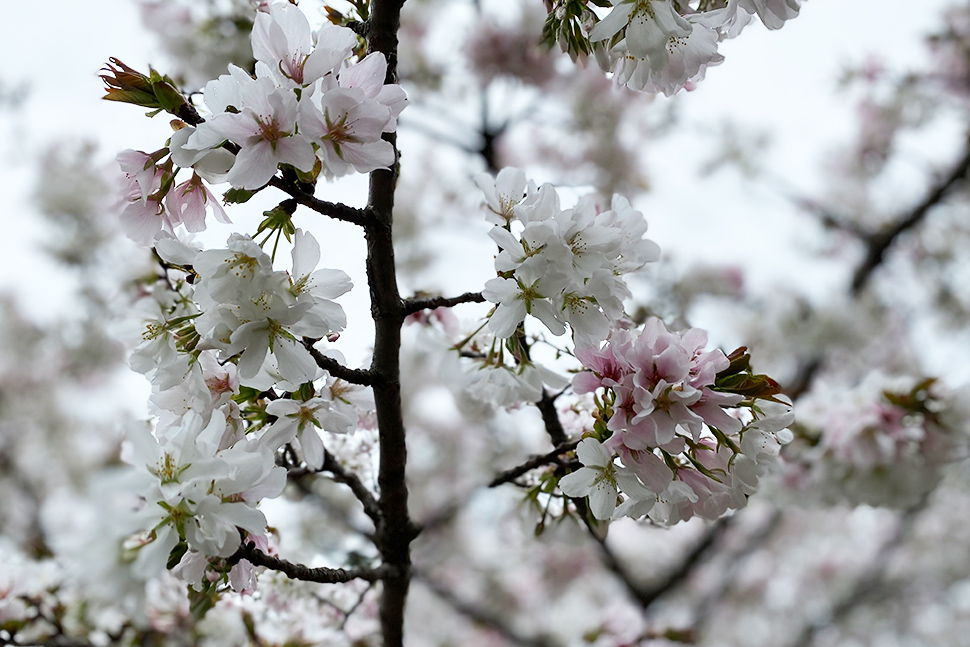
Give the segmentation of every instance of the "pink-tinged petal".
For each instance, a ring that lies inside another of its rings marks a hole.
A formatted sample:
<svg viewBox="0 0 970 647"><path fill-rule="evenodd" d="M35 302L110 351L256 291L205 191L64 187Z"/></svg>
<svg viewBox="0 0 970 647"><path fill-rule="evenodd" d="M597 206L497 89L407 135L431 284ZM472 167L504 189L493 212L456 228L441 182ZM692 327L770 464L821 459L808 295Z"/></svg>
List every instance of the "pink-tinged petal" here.
<svg viewBox="0 0 970 647"><path fill-rule="evenodd" d="M577 394L592 393L602 386L602 380L591 372L585 371L575 375L572 383L573 389Z"/></svg>
<svg viewBox="0 0 970 647"><path fill-rule="evenodd" d="M353 285L349 276L341 270L329 269L321 269L312 273L310 280L310 284L311 290L314 296L324 299L334 299L346 293L352 289Z"/></svg>
<svg viewBox="0 0 970 647"><path fill-rule="evenodd" d="M301 136L297 135L296 136L286 137L280 140L276 144L276 155L279 162L289 164L302 171L308 172L312 170L316 160L316 156L311 144Z"/></svg>
<svg viewBox="0 0 970 647"><path fill-rule="evenodd" d="M318 470L322 468L324 461L324 445L315 427L309 427L300 434L299 438L304 460L309 470Z"/></svg>
<svg viewBox="0 0 970 647"><path fill-rule="evenodd" d="M375 100L387 107L391 113L391 117L384 129L385 132L395 132L397 124L397 119L403 110L407 106L408 100L405 91L399 85L393 84L383 85Z"/></svg>
<svg viewBox="0 0 970 647"><path fill-rule="evenodd" d="M280 375L286 380L295 384L301 384L313 379L316 375L317 367L312 357L304 347L293 340L278 337L274 340L273 353L277 360Z"/></svg>
<svg viewBox="0 0 970 647"><path fill-rule="evenodd" d="M287 473L285 468L279 467L273 467L268 475L262 479L253 487L241 493L245 500L250 501L257 501L268 498L274 498L280 495L285 488L287 480Z"/></svg>
<svg viewBox="0 0 970 647"><path fill-rule="evenodd" d="M602 478L595 482L592 490L589 495L589 499L590 509L596 519L603 520L607 520L611 518L616 507L618 493L614 485L604 478Z"/></svg>
<svg viewBox="0 0 970 647"><path fill-rule="evenodd" d="M689 358L682 347L672 345L658 355L655 359L656 372L655 375L669 383L675 383L687 378L689 369Z"/></svg>
<svg viewBox="0 0 970 647"><path fill-rule="evenodd" d="M292 263L292 276L297 280L305 276L309 276L315 269L320 259L320 248L319 244L311 234L301 229L297 229L294 236L294 245L291 253Z"/></svg>
<svg viewBox="0 0 970 647"><path fill-rule="evenodd" d="M565 333L565 326L559 318L559 314L556 309L550 301L544 299L532 300L531 307L531 314L539 319L550 331L553 335L560 336Z"/></svg>
<svg viewBox="0 0 970 647"><path fill-rule="evenodd" d="M207 204L212 207L213 213L217 221L224 224L231 224L231 221L221 204L220 200L206 188L206 196Z"/></svg>
<svg viewBox="0 0 970 647"><path fill-rule="evenodd" d="M586 497L591 490L596 479L599 474L598 470L584 467L561 478L559 482L559 487L562 492L568 496L575 497Z"/></svg>
<svg viewBox="0 0 970 647"><path fill-rule="evenodd" d="M171 232L172 227L164 209L157 201L150 200L145 203L140 202L134 202L127 205L120 215L122 228L125 234L135 242L144 246L151 246L156 235L162 231Z"/></svg>
<svg viewBox="0 0 970 647"><path fill-rule="evenodd" d="M526 313L525 303L520 300L500 304L489 320L488 328L499 338L506 338L511 337L514 333L518 324L524 320Z"/></svg>
<svg viewBox="0 0 970 647"><path fill-rule="evenodd" d="M260 130L259 125L252 116L244 113L227 113L213 116L208 122L210 131L216 134L206 141L206 143L218 137L231 140L241 145L245 144L249 139L259 136ZM201 127L188 140L188 146L194 146L197 138L201 137L200 133L206 132Z"/></svg>
<svg viewBox="0 0 970 647"><path fill-rule="evenodd" d="M340 150L340 157L355 168L359 173L368 173L376 169L389 168L393 165L395 156L393 146L388 142L381 140L373 142L358 144L344 144Z"/></svg>
<svg viewBox="0 0 970 647"><path fill-rule="evenodd" d="M633 470L647 488L657 494L662 493L673 479L673 472L662 459L649 451L631 451L623 455L624 463Z"/></svg>
<svg viewBox="0 0 970 647"><path fill-rule="evenodd" d="M585 438L577 447L577 455L581 463L585 466L605 467L612 462L612 456L605 446L598 441L592 438Z"/></svg>
<svg viewBox="0 0 970 647"><path fill-rule="evenodd" d="M270 142L261 140L254 145L242 148L237 156L235 164L228 174L228 181L232 186L245 189L258 189L265 185L276 172L278 165L278 160Z"/></svg>
<svg viewBox="0 0 970 647"><path fill-rule="evenodd" d="M339 73L338 82L341 88L359 88L369 100L377 96L385 81L387 66L386 60L383 54L379 52L373 52L356 64L343 70Z"/></svg>
<svg viewBox="0 0 970 647"><path fill-rule="evenodd" d="M590 32L589 37L590 42L596 42L610 38L616 34L628 24L630 16L636 7L635 2L621 2L615 6L611 12L604 19L597 23Z"/></svg>

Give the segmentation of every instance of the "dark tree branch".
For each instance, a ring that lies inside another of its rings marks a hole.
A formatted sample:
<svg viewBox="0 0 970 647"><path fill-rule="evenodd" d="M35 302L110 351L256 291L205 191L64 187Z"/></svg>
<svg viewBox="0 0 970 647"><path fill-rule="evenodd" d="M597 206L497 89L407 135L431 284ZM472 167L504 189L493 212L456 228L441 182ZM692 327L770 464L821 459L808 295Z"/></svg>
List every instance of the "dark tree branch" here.
<svg viewBox="0 0 970 647"><path fill-rule="evenodd" d="M783 393L791 398L793 402L795 401L811 388L813 382L815 377L819 372L823 364L823 359L816 357L799 366L791 382L783 389Z"/></svg>
<svg viewBox="0 0 970 647"><path fill-rule="evenodd" d="M499 474L489 483L487 487L494 488L506 483L511 482L535 468L560 461L561 457L565 454L575 449L581 440L573 440L558 446L552 451L543 455L535 455L525 462L517 466L504 471Z"/></svg>
<svg viewBox="0 0 970 647"><path fill-rule="evenodd" d="M411 574L410 544L418 532L409 516L406 476L407 448L401 400L400 365L401 329L406 314L397 283L392 234L394 195L399 169L399 159L395 133L385 133L383 138L392 145L395 155L393 168L375 170L370 175L367 217L364 227L367 249L366 269L375 328L374 350L370 372L374 379L373 388L379 437L379 461L378 482L382 523L377 527L376 544L384 563L392 569L383 578L383 591L379 613L384 647L404 647L404 614ZM397 83L397 52L401 10L404 0L373 0L370 4L367 37L367 53L381 52L387 60L386 83Z"/></svg>
<svg viewBox="0 0 970 647"><path fill-rule="evenodd" d="M453 593L440 584L422 573L415 573L415 577L440 599L462 615L468 618L477 624L493 631L510 643L522 647L553 647L558 644L542 637L533 638L520 635L508 625L504 618L475 605L460 599Z"/></svg>
<svg viewBox="0 0 970 647"><path fill-rule="evenodd" d="M543 389L542 396L539 402L535 403L541 414L546 431L554 445L558 447L568 442L568 437L564 430L555 406L555 402L559 394L554 395Z"/></svg>
<svg viewBox="0 0 970 647"><path fill-rule="evenodd" d="M307 207L316 212L334 219L351 223L363 227L369 220L367 210L355 208L339 203L333 203L318 199L298 186L288 182L279 176L275 176L269 181L269 185L284 192L300 204Z"/></svg>
<svg viewBox="0 0 970 647"><path fill-rule="evenodd" d="M922 201L888 230L871 234L863 238L867 246L866 255L862 262L856 270L851 285L852 295L858 294L865 286L872 274L882 263L886 252L899 236L920 224L931 210L940 203L958 186L965 180L970 169L970 145L969 143L961 159L956 163L948 175L934 187L930 191Z"/></svg>
<svg viewBox="0 0 970 647"><path fill-rule="evenodd" d="M348 470L334 458L330 452L324 451L324 464L319 472L303 469L290 470L287 476L297 479L321 472L330 472L334 481L348 486L354 495L362 505L367 516L373 521L375 528L381 524L381 511L377 500L371 492L360 479L358 475Z"/></svg>
<svg viewBox="0 0 970 647"><path fill-rule="evenodd" d="M681 562L659 582L649 587L642 588L638 597L638 601L645 610L656 601L673 590L688 578L710 553L711 549L725 532L732 522L733 517L723 517L708 527L703 536L683 558Z"/></svg>
<svg viewBox="0 0 970 647"><path fill-rule="evenodd" d="M235 564L244 559L256 566L261 566L284 573L291 579L320 583L344 583L356 579L361 579L372 582L387 577L394 569L386 564L375 568L335 569L323 567L313 568L268 555L257 549L253 542L244 542L240 547L227 561L231 564Z"/></svg>
<svg viewBox="0 0 970 647"><path fill-rule="evenodd" d="M452 307L459 304L468 303L482 303L486 301L481 292L474 293L469 292L458 296L449 298L443 297L419 298L408 299L404 301L404 309L406 314L410 315L426 309L435 309L441 307Z"/></svg>
<svg viewBox="0 0 970 647"><path fill-rule="evenodd" d="M330 373L333 377L338 378L350 383L365 386L371 386L374 382L374 375L370 370L360 369L352 369L345 366L336 360L323 354L313 346L316 341L308 338L303 338L302 343L312 356L318 367Z"/></svg>

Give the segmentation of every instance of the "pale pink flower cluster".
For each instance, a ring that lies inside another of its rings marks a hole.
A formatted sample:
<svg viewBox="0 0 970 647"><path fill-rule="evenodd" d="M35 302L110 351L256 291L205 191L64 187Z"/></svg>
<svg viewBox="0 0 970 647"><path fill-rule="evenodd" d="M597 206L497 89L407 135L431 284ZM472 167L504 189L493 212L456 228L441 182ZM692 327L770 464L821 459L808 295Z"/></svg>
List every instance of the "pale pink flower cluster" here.
<svg viewBox="0 0 970 647"><path fill-rule="evenodd" d="M584 467L560 479L560 489L570 497L588 497L592 513L598 520L627 515L638 519L646 514L656 523L673 524L696 515L715 520L728 509L739 509L758 488L759 480L778 453L780 446L792 438L786 428L793 420L791 404L781 398L755 401L715 387L716 375L731 365L721 350L705 350L707 334L696 328L682 333L669 332L661 321L652 317L639 331L615 330L603 348L578 348L576 354L587 370L574 377L573 386L577 393L596 393L599 404L599 417L606 423L604 440L588 437L580 443L577 454Z"/></svg>
<svg viewBox="0 0 970 647"><path fill-rule="evenodd" d="M175 574L197 584L213 560L230 556L240 545L240 529L256 542L264 542L266 520L257 507L261 499L279 496L286 482L286 470L276 465L277 450L288 444L314 471L324 464L324 447L319 432L345 433L353 431L358 423L355 389L331 379L311 397L295 395L269 403L265 411L276 420L257 433L249 432L234 397L243 385L261 391L276 387L290 392L324 377L303 339L320 339L343 329L346 321L343 309L332 300L351 289L350 279L340 270L317 269L321 249L311 235L297 229L294 238L291 271L274 271L269 256L249 237L233 233L226 249L198 250L164 233L155 241L158 254L174 267L191 267L195 279L157 288L138 305L148 322L141 345L132 353L131 366L152 379L151 408L157 419L153 433L144 427L131 431L125 457L143 476L137 488L144 501L139 517L147 531L128 542L137 574L147 578L163 570L177 546L186 547ZM229 582L238 590L252 590L255 581L251 566L244 560L228 572Z"/></svg>
<svg viewBox="0 0 970 647"><path fill-rule="evenodd" d="M535 188L519 169L505 168L494 179L486 173L475 179L485 195L489 221L495 223L490 235L500 249L494 263L499 276L487 282L482 295L497 306L490 316L488 327L499 338L511 337L528 314L537 318L555 335L563 335L568 324L576 345L595 345L606 339L612 324L623 317L623 301L630 293L622 276L639 269L646 263L659 259L659 246L643 237L648 225L641 213L633 209L625 198L615 195L609 209L602 209L593 196L584 197L573 208L561 209L556 189L548 184Z"/></svg>
<svg viewBox="0 0 970 647"><path fill-rule="evenodd" d="M707 68L721 63L724 57L717 52L720 40L736 36L755 14L770 29L778 29L788 20L797 16L803 0L729 0L720 3L676 2L672 0L613 0L613 10L593 27L589 34L590 42L605 44L596 50L597 58L604 70L613 72L616 82L635 90L672 95L682 88L690 88L705 77Z"/></svg>
<svg viewBox="0 0 970 647"><path fill-rule="evenodd" d="M891 378L881 373L874 373L852 388L835 384L818 388L806 397L800 420L803 430L785 454L787 484L796 491L815 495L822 500L902 507L914 504L938 483L945 465L967 457L970 447L969 412L966 392L950 392L937 382L915 389L918 380L910 378Z"/></svg>
<svg viewBox="0 0 970 647"><path fill-rule="evenodd" d="M328 24L313 33L305 15L290 2L273 2L257 13L252 36L253 55L256 59L256 78L230 64L228 73L205 85L204 102L210 114L204 124L179 128L173 135L167 148L151 155L137 151L126 151L117 158L127 178L123 190L122 224L126 234L138 243L149 247L161 232L171 233L181 224L190 232L204 231L207 209L221 222L230 222L218 201L204 183L228 182L235 188L255 190L267 184L282 164L307 174L332 178L356 172L365 173L395 164L393 145L382 139L383 134L396 131L397 119L407 102L404 92L397 84L384 84L388 66L382 54L376 52L350 64L357 37L350 29ZM192 178L176 185L173 179L180 169L192 169Z"/></svg>
<svg viewBox="0 0 970 647"><path fill-rule="evenodd" d="M191 133L182 148L202 152L221 147L226 140L240 147L227 179L235 188L258 189L267 183L282 163L309 174L319 159L324 174L331 177L389 167L395 162L392 145L382 139L383 133L396 131L397 119L407 100L399 85L385 85L387 65L382 53L373 53L356 63L343 67L357 43L357 36L347 28L326 24L314 35L304 14L294 5L284 1L270 5L268 13L257 13L252 39L257 75L255 79L232 65L228 74L206 84L203 100L213 116Z"/></svg>

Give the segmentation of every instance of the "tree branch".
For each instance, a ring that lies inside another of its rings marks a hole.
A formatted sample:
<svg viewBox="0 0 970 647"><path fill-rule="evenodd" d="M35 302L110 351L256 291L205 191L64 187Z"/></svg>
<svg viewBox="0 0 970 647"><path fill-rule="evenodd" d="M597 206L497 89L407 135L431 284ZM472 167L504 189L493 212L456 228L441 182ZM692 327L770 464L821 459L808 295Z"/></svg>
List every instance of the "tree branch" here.
<svg viewBox="0 0 970 647"><path fill-rule="evenodd" d="M336 360L323 354L313 346L316 341L308 338L303 338L302 343L312 356L318 367L330 373L333 377L338 378L350 383L365 386L371 386L374 382L374 375L370 370L360 369L352 369L342 364Z"/></svg>
<svg viewBox="0 0 970 647"><path fill-rule="evenodd" d="M548 435L555 446L560 446L568 442L568 437L563 428L555 406L555 401L559 394L553 395L549 393L546 389L543 389L542 396L539 402L535 403L541 414Z"/></svg>
<svg viewBox="0 0 970 647"><path fill-rule="evenodd" d="M384 563L393 568L383 578L383 589L379 613L384 647L404 647L404 613L410 580L410 544L418 532L409 516L406 476L407 448L401 400L400 367L401 331L405 314L397 283L392 233L394 197L399 168L399 158L395 133L384 133L383 138L391 144L395 159L391 168L374 170L370 175L367 217L364 227L367 249L366 269L375 329L374 351L370 372L374 379L373 388L379 437L378 485L380 492L379 504L382 520L376 532L376 544ZM368 53L381 52L387 60L386 83L397 83L397 52L401 10L404 0L371 0L366 41Z"/></svg>
<svg viewBox="0 0 970 647"><path fill-rule="evenodd" d="M373 521L375 528L380 526L382 517L378 501L360 479L358 475L348 470L334 458L332 454L325 450L323 467L318 471L300 469L289 471L288 476L297 478L321 472L330 472L334 481L348 486L354 495L362 505L367 516Z"/></svg>
<svg viewBox="0 0 970 647"><path fill-rule="evenodd" d="M363 227L368 221L368 210L355 208L339 203L334 203L318 199L311 194L302 190L297 186L287 182L279 176L275 176L270 179L269 184L287 194L297 202L320 214L338 220L351 223Z"/></svg>
<svg viewBox="0 0 970 647"><path fill-rule="evenodd" d="M573 440L558 446L552 451L546 454L540 455L535 455L525 462L517 466L504 471L499 474L488 484L487 488L493 488L512 481L532 470L538 467L556 462L560 459L562 455L575 449L581 440Z"/></svg>
<svg viewBox="0 0 970 647"><path fill-rule="evenodd" d="M284 573L291 579L320 583L344 583L356 579L361 579L372 582L387 577L394 569L386 564L375 568L337 569L323 567L313 568L268 555L257 549L253 542L244 542L240 547L227 561L233 565L244 559L256 566L261 566Z"/></svg>
<svg viewBox="0 0 970 647"><path fill-rule="evenodd" d="M683 558L679 565L665 576L661 581L650 587L641 589L638 601L645 610L657 600L676 588L679 584L686 580L703 561L711 549L731 524L734 517L723 517L708 527L703 536Z"/></svg>
<svg viewBox="0 0 970 647"><path fill-rule="evenodd" d="M885 253L900 235L920 224L925 218L931 209L940 203L961 183L965 180L970 169L970 144L968 144L961 159L956 163L948 175L934 187L920 203L888 230L872 234L864 238L867 247L866 256L855 272L851 286L852 295L858 294L866 284L874 271L882 263Z"/></svg>
<svg viewBox="0 0 970 647"><path fill-rule="evenodd" d="M502 617L463 600L459 599L456 595L437 582L431 579L425 574L418 572L414 576L439 598L458 612L476 623L493 631L510 643L523 647L552 647L558 644L542 637L533 638L520 635L509 626Z"/></svg>
<svg viewBox="0 0 970 647"><path fill-rule="evenodd" d="M475 293L469 292L458 296L449 298L444 297L418 298L412 298L404 301L404 309L406 314L410 315L425 309L435 309L441 307L452 307L459 304L468 303L484 303L485 299L480 292Z"/></svg>

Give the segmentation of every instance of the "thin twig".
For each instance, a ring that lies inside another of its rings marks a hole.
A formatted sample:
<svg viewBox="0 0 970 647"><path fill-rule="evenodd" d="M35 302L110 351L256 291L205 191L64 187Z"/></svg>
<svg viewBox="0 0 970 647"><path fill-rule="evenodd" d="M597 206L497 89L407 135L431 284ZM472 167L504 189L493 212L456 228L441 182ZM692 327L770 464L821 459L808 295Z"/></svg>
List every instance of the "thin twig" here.
<svg viewBox="0 0 970 647"><path fill-rule="evenodd" d="M710 620L716 604L724 599L737 579L736 574L748 557L770 540L781 526L783 516L780 509L774 509L765 523L751 533L747 541L743 543L741 547L730 555L728 564L716 589L706 596L696 606L697 610L693 624L693 631L696 636L700 636L704 633L703 629Z"/></svg>
<svg viewBox="0 0 970 647"><path fill-rule="evenodd" d="M851 285L852 294L858 294L866 284L874 271L882 263L885 253L900 235L921 223L933 207L940 203L959 185L965 180L970 169L970 145L968 145L962 157L954 166L948 175L929 191L926 197L905 216L901 218L888 230L868 235L863 239L867 246L866 256L856 270Z"/></svg>
<svg viewBox="0 0 970 647"><path fill-rule="evenodd" d="M732 523L733 517L724 517L709 526L702 537L682 559L678 566L667 574L662 580L653 586L642 589L638 600L645 610L656 601L674 589L688 578L710 553L711 549Z"/></svg>
<svg viewBox="0 0 970 647"><path fill-rule="evenodd" d="M268 555L259 550L252 541L243 543L240 547L228 560L229 564L234 564L244 559L256 566L261 566L284 573L291 579L320 583L344 583L356 579L361 579L371 582L379 580L389 575L392 569L387 564L372 568L336 569L323 567L313 568Z"/></svg>
<svg viewBox="0 0 970 647"><path fill-rule="evenodd" d="M405 314L409 315L427 309L435 309L441 307L452 307L459 304L468 303L482 303L486 301L481 292L469 292L458 296L448 298L444 297L418 298L408 299L404 301Z"/></svg>
<svg viewBox="0 0 970 647"><path fill-rule="evenodd" d="M270 179L269 184L289 195L300 204L307 207L316 212L334 219L354 224L363 227L369 220L367 210L355 208L339 203L334 203L321 200L293 185L278 176Z"/></svg>
<svg viewBox="0 0 970 647"><path fill-rule="evenodd" d="M325 451L323 467L318 471L330 473L334 481L347 485L358 500L363 506L365 512L371 519L377 528L381 521L381 511L377 500L361 480L358 475L348 470L334 458L330 452ZM302 469L295 469L288 473L289 477L298 479L319 472Z"/></svg>
<svg viewBox="0 0 970 647"><path fill-rule="evenodd" d="M561 446L569 440L567 435L564 430L555 406L555 402L559 394L550 394L547 390L543 389L542 396L539 402L535 403L541 414L546 431L555 446Z"/></svg>
<svg viewBox="0 0 970 647"><path fill-rule="evenodd" d="M460 599L452 592L420 571L414 571L414 577L423 584L440 599L458 612L476 623L493 631L504 638L507 642L524 647L552 647L558 644L545 637L532 637L522 636L510 627L502 616L488 611L471 603Z"/></svg>
<svg viewBox="0 0 970 647"><path fill-rule="evenodd" d="M489 483L487 487L493 488L512 481L532 470L538 467L556 462L566 453L575 449L581 440L570 441L558 446L552 451L542 455L535 455L525 462L517 466L504 471L499 474Z"/></svg>
<svg viewBox="0 0 970 647"><path fill-rule="evenodd" d="M342 364L336 360L323 354L313 346L316 341L308 338L303 338L302 342L304 347L308 350L319 368L325 370L334 377L338 378L350 383L365 386L371 386L374 382L374 375L370 370L362 369L352 369Z"/></svg>

